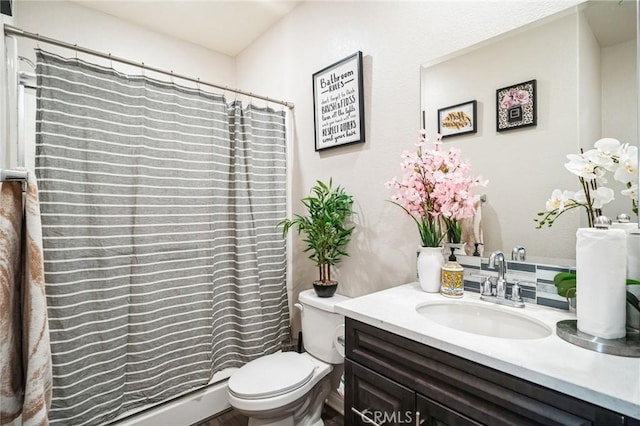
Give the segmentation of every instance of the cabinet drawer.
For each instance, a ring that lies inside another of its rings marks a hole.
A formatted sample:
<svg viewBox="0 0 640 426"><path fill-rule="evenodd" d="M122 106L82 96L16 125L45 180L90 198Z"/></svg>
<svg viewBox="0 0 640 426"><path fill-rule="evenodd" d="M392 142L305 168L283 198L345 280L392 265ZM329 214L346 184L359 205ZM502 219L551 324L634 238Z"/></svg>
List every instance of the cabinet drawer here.
<svg viewBox="0 0 640 426"><path fill-rule="evenodd" d="M482 426L481 424L452 410L445 406L421 395L417 395L416 404L416 409L419 414L416 423L435 426Z"/></svg>
<svg viewBox="0 0 640 426"><path fill-rule="evenodd" d="M483 424L498 425L613 425L638 424L631 420L626 420L623 416L605 409L462 358L347 318L346 323L346 357L378 372L435 402Z"/></svg>

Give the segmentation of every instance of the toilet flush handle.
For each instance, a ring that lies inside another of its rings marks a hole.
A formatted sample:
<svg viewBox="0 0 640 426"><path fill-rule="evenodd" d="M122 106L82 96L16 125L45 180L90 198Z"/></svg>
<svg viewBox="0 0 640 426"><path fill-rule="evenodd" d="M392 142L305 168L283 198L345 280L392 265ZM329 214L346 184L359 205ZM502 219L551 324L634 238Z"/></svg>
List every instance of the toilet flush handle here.
<svg viewBox="0 0 640 426"><path fill-rule="evenodd" d="M295 307L301 311L301 313L304 309L303 305L302 305L299 303L295 303L294 306Z"/></svg>

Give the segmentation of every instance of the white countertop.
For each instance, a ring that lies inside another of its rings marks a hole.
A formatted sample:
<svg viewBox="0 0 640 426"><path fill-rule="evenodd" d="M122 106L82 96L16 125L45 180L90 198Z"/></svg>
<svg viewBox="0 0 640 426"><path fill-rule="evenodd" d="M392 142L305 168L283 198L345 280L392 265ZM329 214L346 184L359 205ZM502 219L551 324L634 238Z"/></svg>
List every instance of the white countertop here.
<svg viewBox="0 0 640 426"><path fill-rule="evenodd" d="M528 304L524 309L504 307L480 301L477 293L465 292L462 300L475 302L533 317L550 327L553 332L549 337L529 340L521 339L516 340L491 337L468 333L442 326L417 313L416 306L426 302L450 300L438 294L423 292L417 283L412 283L351 299L335 306L335 311L348 317L404 337L482 364L495 369L632 417L640 419L640 358L623 357L603 354L581 348L563 340L555 334L555 323L565 319L575 319L575 315L565 311Z"/></svg>

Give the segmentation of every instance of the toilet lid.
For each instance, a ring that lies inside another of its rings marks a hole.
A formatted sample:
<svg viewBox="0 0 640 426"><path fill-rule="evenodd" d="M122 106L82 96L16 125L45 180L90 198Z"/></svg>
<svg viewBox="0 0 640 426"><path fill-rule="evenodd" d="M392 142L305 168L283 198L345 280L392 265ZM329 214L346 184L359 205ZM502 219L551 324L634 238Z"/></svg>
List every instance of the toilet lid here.
<svg viewBox="0 0 640 426"><path fill-rule="evenodd" d="M231 376L228 382L229 391L237 397L247 399L258 399L272 397L287 393L302 386L312 378L314 371L314 364L308 359L295 352L281 352L261 357L243 366Z"/></svg>

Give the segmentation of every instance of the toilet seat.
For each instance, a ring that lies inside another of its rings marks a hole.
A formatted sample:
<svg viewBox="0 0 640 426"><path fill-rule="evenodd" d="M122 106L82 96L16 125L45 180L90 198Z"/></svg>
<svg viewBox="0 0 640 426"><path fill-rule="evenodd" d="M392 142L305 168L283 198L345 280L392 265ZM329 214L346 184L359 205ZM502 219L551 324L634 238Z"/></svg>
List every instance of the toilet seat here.
<svg viewBox="0 0 640 426"><path fill-rule="evenodd" d="M236 397L249 400L254 400L275 397L289 393L303 386L311 380L314 374L315 365L306 357L294 352L279 352L270 355L264 356L248 363L233 374L228 382L229 392Z"/></svg>

